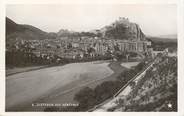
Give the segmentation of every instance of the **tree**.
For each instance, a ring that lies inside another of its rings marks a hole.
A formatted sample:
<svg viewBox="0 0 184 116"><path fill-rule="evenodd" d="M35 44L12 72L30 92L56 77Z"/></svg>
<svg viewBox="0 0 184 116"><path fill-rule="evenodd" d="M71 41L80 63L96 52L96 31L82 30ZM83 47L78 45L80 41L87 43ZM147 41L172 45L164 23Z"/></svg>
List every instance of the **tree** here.
<svg viewBox="0 0 184 116"><path fill-rule="evenodd" d="M127 29L125 25L123 24L118 24L113 27L112 26L108 27L106 33L105 31L105 36L109 38L120 39L127 39L128 38L128 34L126 34Z"/></svg>
<svg viewBox="0 0 184 116"><path fill-rule="evenodd" d="M82 89L74 96L74 100L78 101L79 103L78 111L79 110L80 111L84 111L88 109L93 107L96 101L95 100L95 94L93 90L94 89L88 88L90 87L86 87Z"/></svg>
<svg viewBox="0 0 184 116"><path fill-rule="evenodd" d="M145 62L141 62L136 66L135 67L136 72L137 72L141 71L144 67L145 66Z"/></svg>
<svg viewBox="0 0 184 116"><path fill-rule="evenodd" d="M95 91L95 92L97 103L100 103L105 100L111 97L118 91L121 86L121 83L118 81L106 81L96 87L94 91Z"/></svg>

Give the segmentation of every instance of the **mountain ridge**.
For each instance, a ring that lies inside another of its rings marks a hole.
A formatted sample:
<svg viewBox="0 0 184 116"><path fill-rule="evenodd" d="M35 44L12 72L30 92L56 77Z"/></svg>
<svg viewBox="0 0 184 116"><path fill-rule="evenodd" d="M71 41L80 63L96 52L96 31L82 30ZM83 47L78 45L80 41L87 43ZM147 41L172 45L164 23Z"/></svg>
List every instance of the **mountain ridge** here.
<svg viewBox="0 0 184 116"><path fill-rule="evenodd" d="M56 35L51 34L53 35L50 34L52 33L48 33L44 31L43 31L40 29L34 26L25 24L18 24L14 22L14 21L7 17L6 18L6 38L7 40L16 38L23 39L28 39L26 40L33 39L51 39L55 38Z"/></svg>

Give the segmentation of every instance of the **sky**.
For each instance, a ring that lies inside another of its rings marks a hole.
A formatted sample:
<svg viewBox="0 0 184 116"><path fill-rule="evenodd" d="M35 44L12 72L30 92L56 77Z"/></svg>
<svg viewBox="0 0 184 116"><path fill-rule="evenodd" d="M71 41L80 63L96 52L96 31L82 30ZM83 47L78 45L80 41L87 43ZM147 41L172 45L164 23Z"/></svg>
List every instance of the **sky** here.
<svg viewBox="0 0 184 116"><path fill-rule="evenodd" d="M19 24L27 24L32 25L44 31L51 32L57 32L61 29L66 29L76 31L88 31L101 28L112 23L120 17L124 17L128 18L130 22L134 22L138 24L146 35L155 36L177 34L177 9L176 5L172 4L111 4L113 5L107 4L51 4L47 4L41 5L35 4L29 5L21 4L17 5L6 5L6 16L14 21Z"/></svg>

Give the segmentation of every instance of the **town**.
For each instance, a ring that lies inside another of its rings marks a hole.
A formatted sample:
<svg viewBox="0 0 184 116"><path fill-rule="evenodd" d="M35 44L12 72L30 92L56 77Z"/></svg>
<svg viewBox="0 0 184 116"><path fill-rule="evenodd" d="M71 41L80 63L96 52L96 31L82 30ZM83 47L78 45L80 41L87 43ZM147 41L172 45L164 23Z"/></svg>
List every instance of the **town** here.
<svg viewBox="0 0 184 116"><path fill-rule="evenodd" d="M108 40L97 38L91 38L83 37L79 39L78 38L72 39L68 39L64 40L60 39L54 40L47 40L49 39L43 40L15 40L15 43L13 43L13 46L7 46L7 51L14 49L18 50L20 49L21 51L21 47L30 48L34 54L38 57L43 57L45 56L52 57L55 55L56 55L62 58L72 58L74 59L78 57L80 58L87 57L93 57L101 55L104 55L109 52L112 53L116 50L120 50L122 52L137 52L144 53L148 51L147 46L148 46L147 41L137 41L117 40Z"/></svg>

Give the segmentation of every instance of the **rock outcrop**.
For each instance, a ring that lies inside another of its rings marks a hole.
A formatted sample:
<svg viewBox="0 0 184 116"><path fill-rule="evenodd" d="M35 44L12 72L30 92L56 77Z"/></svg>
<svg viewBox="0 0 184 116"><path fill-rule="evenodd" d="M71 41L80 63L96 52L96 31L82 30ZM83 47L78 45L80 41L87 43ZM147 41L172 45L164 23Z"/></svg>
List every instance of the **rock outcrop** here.
<svg viewBox="0 0 184 116"><path fill-rule="evenodd" d="M102 35L106 38L116 39L127 40L145 40L145 36L138 24L130 22L129 22L128 18L121 18L120 16L119 20L116 21L110 25L105 27L101 29Z"/></svg>

